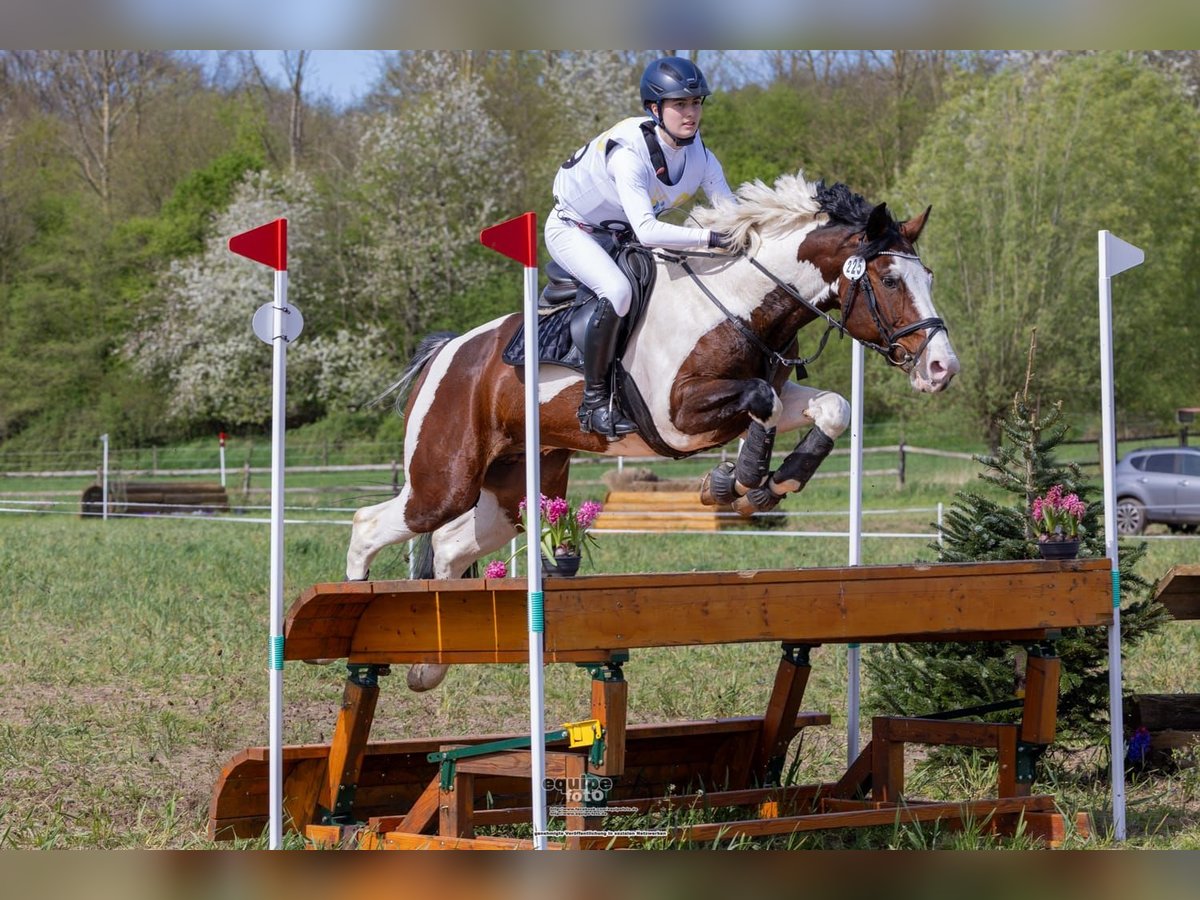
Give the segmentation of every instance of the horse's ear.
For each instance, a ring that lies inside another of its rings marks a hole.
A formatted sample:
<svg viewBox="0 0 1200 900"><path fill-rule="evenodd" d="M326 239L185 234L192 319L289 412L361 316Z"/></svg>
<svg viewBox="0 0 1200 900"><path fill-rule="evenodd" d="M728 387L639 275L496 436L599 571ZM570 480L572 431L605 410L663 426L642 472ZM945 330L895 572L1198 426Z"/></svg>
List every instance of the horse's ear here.
<svg viewBox="0 0 1200 900"><path fill-rule="evenodd" d="M892 221L885 202L878 205L872 210L868 218L865 230L865 237L868 242L873 241L883 236L890 226Z"/></svg>
<svg viewBox="0 0 1200 900"><path fill-rule="evenodd" d="M900 225L900 230L904 237L911 243L915 244L925 225L932 208L932 206L928 206L923 213L905 222Z"/></svg>

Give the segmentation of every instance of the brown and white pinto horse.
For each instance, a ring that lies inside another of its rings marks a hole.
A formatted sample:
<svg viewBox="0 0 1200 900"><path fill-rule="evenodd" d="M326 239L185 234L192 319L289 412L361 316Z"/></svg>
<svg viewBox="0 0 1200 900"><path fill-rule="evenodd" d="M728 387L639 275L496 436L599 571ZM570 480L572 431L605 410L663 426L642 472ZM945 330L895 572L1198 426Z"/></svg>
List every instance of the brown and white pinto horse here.
<svg viewBox="0 0 1200 900"><path fill-rule="evenodd" d="M632 334L622 359L663 442L678 456L721 446L742 434L747 437L738 463L716 468L704 485L705 502L734 502L743 514L773 507L784 493L800 489L849 423L849 403L839 395L788 380L799 329L820 316L881 353L905 372L916 391L943 391L960 366L931 300L931 275L913 250L930 210L904 223L894 222L884 204L872 206L840 184L830 188L788 174L769 187L758 181L742 185L735 201L692 211L700 226L731 234L737 249L730 253L656 253L656 282L644 316ZM347 578L366 580L371 562L382 548L423 534L432 536L432 578L459 577L478 559L505 546L518 532L518 505L525 496L522 373L501 361L501 354L523 320L518 313L486 323L461 336L432 335L424 341L400 381L389 390L408 390L403 489L396 498L356 512L347 559ZM610 444L602 435L581 433L576 413L582 394L582 375L565 367L542 364L539 376L542 494L565 497L570 457L579 450L611 455L655 455L638 433ZM774 435L812 425L805 438L774 472L770 466ZM444 677L444 666L415 666L409 674L410 688L429 689ZM840 309L840 322L828 313Z"/></svg>

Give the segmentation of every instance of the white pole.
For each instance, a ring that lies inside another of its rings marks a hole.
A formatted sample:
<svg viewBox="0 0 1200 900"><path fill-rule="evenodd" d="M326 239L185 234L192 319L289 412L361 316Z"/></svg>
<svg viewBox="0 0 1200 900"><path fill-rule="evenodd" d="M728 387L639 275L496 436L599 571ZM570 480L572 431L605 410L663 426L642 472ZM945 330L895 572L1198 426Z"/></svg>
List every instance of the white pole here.
<svg viewBox="0 0 1200 900"><path fill-rule="evenodd" d="M219 432L219 455L220 477L220 483L222 487L226 487L226 456L225 452L226 444L226 436L224 432Z"/></svg>
<svg viewBox="0 0 1200 900"><path fill-rule="evenodd" d="M109 505L108 500L109 472L109 435L106 433L101 436L102 448L102 473L101 477L102 485L102 520L107 522Z"/></svg>
<svg viewBox="0 0 1200 900"><path fill-rule="evenodd" d="M852 347L851 448L850 461L849 536L848 561L851 566L861 565L862 501L864 370L864 349L861 343L854 341ZM859 643L850 643L847 650L847 763L852 764L859 755L861 649Z"/></svg>
<svg viewBox="0 0 1200 900"><path fill-rule="evenodd" d="M529 664L532 820L534 849L546 850L547 807L544 787L545 773L543 658L544 619L540 540L540 417L538 390L537 275L537 267L526 266L524 271L525 385L525 433L527 553L529 633Z"/></svg>
<svg viewBox="0 0 1200 900"><path fill-rule="evenodd" d="M283 678L284 498L284 475L286 404L287 314L287 271L276 269L274 281L272 416L270 563L270 620L269 677L270 687L269 814L269 849L280 849L282 844L282 810L283 798L282 753L283 710L282 701Z"/></svg>
<svg viewBox="0 0 1200 900"><path fill-rule="evenodd" d="M1120 579L1115 490L1116 439L1115 434L1115 394L1113 370L1111 277L1143 262L1144 252L1103 230L1098 233L1099 277L1099 326L1101 375L1102 453L1106 554L1111 561L1113 601L1113 622L1108 634L1110 710L1110 774L1112 787L1114 839L1123 842L1126 836L1122 682L1120 616Z"/></svg>

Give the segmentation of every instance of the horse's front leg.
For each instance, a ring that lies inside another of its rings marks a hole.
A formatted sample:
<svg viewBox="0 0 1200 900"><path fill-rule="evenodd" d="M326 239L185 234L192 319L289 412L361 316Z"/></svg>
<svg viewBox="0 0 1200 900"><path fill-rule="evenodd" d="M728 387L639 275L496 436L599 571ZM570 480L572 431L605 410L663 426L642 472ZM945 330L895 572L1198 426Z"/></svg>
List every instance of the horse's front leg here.
<svg viewBox="0 0 1200 900"><path fill-rule="evenodd" d="M721 385L727 393L722 411L748 412L752 419L736 461L722 463L706 476L701 485L701 501L706 505L731 504L751 490L764 484L770 472L770 462L779 421L786 411L783 401L770 384L760 379L736 382L726 382Z"/></svg>
<svg viewBox="0 0 1200 900"><path fill-rule="evenodd" d="M833 448L835 440L844 432L849 423L850 407L846 400L837 394L788 383L783 391L784 411L778 427L782 430L790 430L808 424L812 426L795 448L762 484L751 488L733 502L734 510L745 516L774 508L785 495L801 491Z"/></svg>

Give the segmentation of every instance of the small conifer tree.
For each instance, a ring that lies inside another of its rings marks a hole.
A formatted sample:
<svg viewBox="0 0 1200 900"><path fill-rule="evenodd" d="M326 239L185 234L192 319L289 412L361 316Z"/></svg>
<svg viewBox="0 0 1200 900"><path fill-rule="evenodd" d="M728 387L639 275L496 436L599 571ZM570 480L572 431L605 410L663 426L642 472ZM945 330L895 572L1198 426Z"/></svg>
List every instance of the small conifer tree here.
<svg viewBox="0 0 1200 900"><path fill-rule="evenodd" d="M1035 528L1029 512L1033 500L1057 483L1088 503L1080 529L1080 556L1104 556L1102 488L1083 479L1078 464L1060 462L1054 453L1068 432L1060 401L1043 409L1038 398L1030 394L1037 335L1033 335L1025 386L1002 421L1002 444L993 454L974 457L984 468L978 477L1013 496L1008 504L972 491L959 491L940 528L942 543L932 545L941 563L1031 559L1039 557ZM882 713L908 715L980 706L1014 698L1017 677L1023 672L1024 650L995 642L873 645L863 657L868 676L867 705ZM1108 731L1107 632L1099 628L1066 628L1053 648L1062 660L1059 708L1060 738L1094 740ZM1160 606L1148 600L1149 584L1135 570L1146 551L1146 542L1121 545L1122 646L1126 651L1160 626L1165 617ZM1015 721L1020 710L988 714L991 721Z"/></svg>

